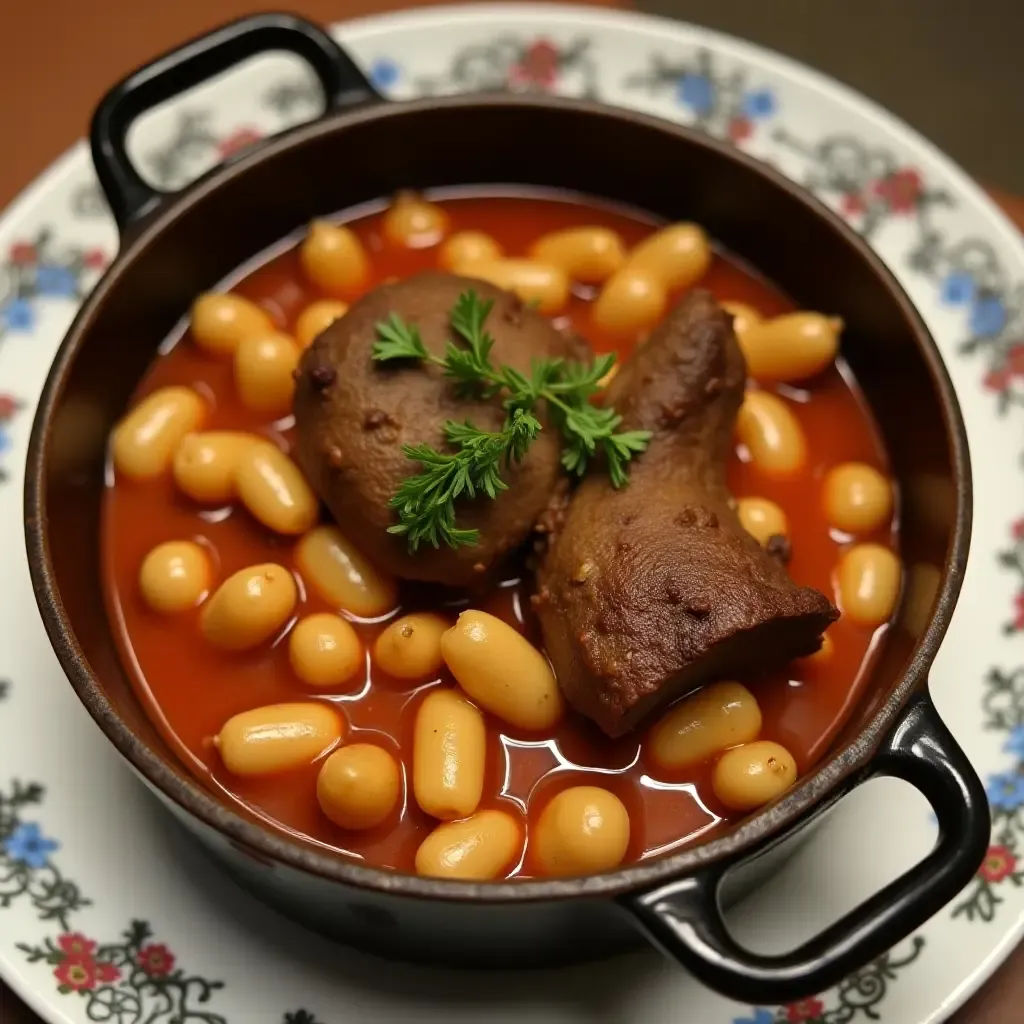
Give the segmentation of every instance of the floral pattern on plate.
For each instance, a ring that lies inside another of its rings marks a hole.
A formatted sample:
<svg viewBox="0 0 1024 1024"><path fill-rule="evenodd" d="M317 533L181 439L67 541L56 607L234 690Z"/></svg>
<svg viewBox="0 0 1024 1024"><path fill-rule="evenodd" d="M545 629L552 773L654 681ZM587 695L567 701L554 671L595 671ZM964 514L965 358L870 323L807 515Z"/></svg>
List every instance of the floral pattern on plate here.
<svg viewBox="0 0 1024 1024"><path fill-rule="evenodd" d="M7 480L7 473L3 464L4 455L12 445L9 430L11 422L22 406L22 402L13 395L5 392L0 392L0 486ZM3 695L1 686L0 687L0 699Z"/></svg>
<svg viewBox="0 0 1024 1024"><path fill-rule="evenodd" d="M924 939L916 935L909 943L909 947L891 951L850 976L832 991L821 996L802 999L774 1009L755 1008L747 1015L734 1018L732 1024L848 1024L855 1021L880 1020L879 1007L885 1000L890 984L898 980L900 971L916 961L924 945Z"/></svg>
<svg viewBox="0 0 1024 1024"><path fill-rule="evenodd" d="M649 94L668 93L692 113L696 127L740 145L748 141L759 127L771 121L777 112L778 101L775 92L767 86L748 84L748 68L735 65L725 68L711 51L699 48L690 59L674 59L659 52L651 55L648 68L628 77L624 84L626 89L645 89Z"/></svg>
<svg viewBox="0 0 1024 1024"><path fill-rule="evenodd" d="M101 247L84 248L77 245L59 243L52 228L43 228L32 237L21 239L10 246L5 260L0 263L0 342L9 334L31 334L36 325L37 303L41 300L57 298L81 302L111 258Z"/></svg>
<svg viewBox="0 0 1024 1024"><path fill-rule="evenodd" d="M196 1004L205 1004L223 983L189 975L176 966L176 957L165 944L152 941L152 930L146 921L133 921L118 941L101 944L70 928L70 916L91 905L74 882L64 876L54 859L61 843L47 835L37 821L25 818L25 810L41 805L45 791L40 784L14 781L6 792L0 793L0 909L7 909L20 899L29 903L41 921L58 923L62 932L37 944L16 943L30 964L44 962L52 966L58 993L85 997L87 1018L91 1021L111 1021L115 1024L226 1024L225 1017L194 1008Z"/></svg>
<svg viewBox="0 0 1024 1024"><path fill-rule="evenodd" d="M87 1019L125 1024L144 1021L148 1024L227 1024L225 1016L201 1009L224 983L188 974L176 965L176 957L165 944L153 941L152 930L147 922L135 920L116 941L101 943L78 932L66 932L39 945L18 944L30 963L44 962L52 966L58 992L63 995L76 994L85 999Z"/></svg>
<svg viewBox="0 0 1024 1024"><path fill-rule="evenodd" d="M1003 628L1005 633L1014 634L1024 630L1024 517L1013 522L1009 545L997 553L1000 566L1011 571L1018 579L1017 590L1013 598L1013 605L1010 616L1005 622ZM1024 757L1024 749L1018 752Z"/></svg>
<svg viewBox="0 0 1024 1024"><path fill-rule="evenodd" d="M558 92L569 91L573 94L595 99L600 96L599 67L592 56L590 39L581 36L561 46L543 36L529 38L503 33L457 51L444 72L436 75L419 76L414 79L417 91L425 95L473 91ZM397 73L388 86L398 80ZM382 84L375 75L375 84Z"/></svg>
<svg viewBox="0 0 1024 1024"><path fill-rule="evenodd" d="M954 906L953 914L969 921L992 922L1006 897L1005 890L1009 886L1020 888L1024 883L1024 864L1020 864L1024 849L1024 665L1008 672L993 667L986 679L983 705L986 715L985 727L1005 737L1002 749L1011 759L1007 770L988 776L987 789L993 820L993 842L975 879Z"/></svg>
<svg viewBox="0 0 1024 1024"><path fill-rule="evenodd" d="M40 807L46 790L38 783L25 783L15 780L6 791L0 793L0 909L7 909L19 900L28 901L41 921L53 921L67 930L71 914L89 904L75 883L66 879L51 857L60 849L60 843L46 834L42 826L32 817L26 818L26 811Z"/></svg>

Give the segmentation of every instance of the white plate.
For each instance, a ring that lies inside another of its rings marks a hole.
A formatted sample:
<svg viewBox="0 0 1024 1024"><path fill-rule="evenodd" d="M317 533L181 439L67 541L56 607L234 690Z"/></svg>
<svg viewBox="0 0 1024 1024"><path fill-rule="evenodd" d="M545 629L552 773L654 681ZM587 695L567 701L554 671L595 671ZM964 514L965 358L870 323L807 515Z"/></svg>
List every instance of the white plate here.
<svg viewBox="0 0 1024 1024"><path fill-rule="evenodd" d="M72 693L49 647L31 593L23 544L22 480L31 416L50 362L79 301L116 250L116 239L82 143L59 160L7 212L0 225L0 489L0 771L0 974L46 1021L73 1024L337 1024L360 1021L618 1022L728 1024L884 1022L918 1024L946 1019L1014 947L1024 920L1024 762L1024 664L1018 632L1024 629L1024 530L1020 430L1024 397L1024 243L965 174L906 126L849 90L788 60L696 27L627 14L569 8L476 6L385 16L339 26L337 35L391 96L503 87L586 94L700 126L775 164L849 217L891 266L936 336L950 368L968 426L976 486L974 541L962 597L932 678L936 704L989 786L995 821L992 849L980 875L915 937L821 998L782 1008L742 1007L710 994L651 951L599 965L547 973L454 972L420 969L375 960L311 937L233 889L182 837L106 743ZM878 782L858 790L781 873L734 914L739 937L760 950L780 949L808 936L924 854L934 838L934 824L923 799L897 783ZM306 74L286 58L266 58L145 118L131 140L146 175L168 187L178 187L233 147L317 112L318 100Z"/></svg>

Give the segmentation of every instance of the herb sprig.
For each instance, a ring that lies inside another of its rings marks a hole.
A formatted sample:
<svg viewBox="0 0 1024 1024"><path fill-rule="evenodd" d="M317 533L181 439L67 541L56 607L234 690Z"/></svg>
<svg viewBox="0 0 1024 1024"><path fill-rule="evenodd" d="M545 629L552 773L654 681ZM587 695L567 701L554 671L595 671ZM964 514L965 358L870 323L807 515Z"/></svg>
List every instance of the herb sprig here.
<svg viewBox="0 0 1024 1024"><path fill-rule="evenodd" d="M396 312L376 326L378 339L373 348L373 359L382 362L408 358L440 366L463 395L490 398L504 394L505 423L498 433L480 431L470 423L447 422L445 428L446 441L457 450L444 454L428 445L404 446L405 457L420 462L423 472L404 481L390 502L398 510L399 522L388 531L405 535L413 553L424 540L438 548L442 542L453 548L478 542L478 531L457 527L454 504L458 497L485 494L492 498L507 487L499 470L521 460L542 427L534 412L538 403L544 400L563 439L561 462L568 472L582 477L593 457L603 452L612 483L617 489L628 483L627 463L648 446L650 431L617 431L622 419L613 409L594 406L591 401L616 360L614 355L601 356L588 365L560 359L534 361L529 376L507 365L494 366L489 357L495 341L484 325L493 305L471 290L461 293L450 314L451 328L463 344L448 340L444 357L433 356L427 349L416 326L405 322Z"/></svg>

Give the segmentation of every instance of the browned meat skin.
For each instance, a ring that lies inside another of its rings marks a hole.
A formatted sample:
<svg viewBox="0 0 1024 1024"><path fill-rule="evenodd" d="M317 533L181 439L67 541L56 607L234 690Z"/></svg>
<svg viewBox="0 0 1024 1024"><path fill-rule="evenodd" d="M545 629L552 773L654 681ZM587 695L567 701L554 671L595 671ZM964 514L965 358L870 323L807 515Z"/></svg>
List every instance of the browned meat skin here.
<svg viewBox="0 0 1024 1024"><path fill-rule="evenodd" d="M559 477L559 439L554 429L544 429L521 463L502 473L510 488L494 499L457 502L458 525L480 530L480 544L454 549L422 545L414 556L408 552L406 538L385 532L397 519L389 501L403 479L422 469L404 456L401 446L425 443L446 451L443 424L448 420L467 421L486 431L499 431L505 418L500 399L488 402L459 399L439 367L409 363L382 365L371 360L377 324L394 312L418 327L427 349L441 356L451 332L449 314L461 292L473 288L481 298L495 301L485 325L495 340L491 360L527 372L533 359L561 356L587 358L577 339L563 337L548 321L510 294L484 282L442 273L424 273L398 283L380 287L353 305L347 314L327 328L304 354L297 376L295 403L298 463L346 535L374 562L400 577L461 587L478 581L510 551L522 543L545 508Z"/></svg>
<svg viewBox="0 0 1024 1024"><path fill-rule="evenodd" d="M819 649L821 633L839 614L819 592L793 584L779 560L769 555L743 529L730 504L725 475L734 422L744 391L745 365L728 317L708 292L696 291L687 296L624 366L608 390L608 399L623 416L622 429L648 429L654 434L646 452L632 463L629 486L616 492L602 471L589 475L560 514L548 515L549 543L539 571L535 603L549 656L567 700L611 737L623 734L658 707L710 679L750 675Z"/></svg>

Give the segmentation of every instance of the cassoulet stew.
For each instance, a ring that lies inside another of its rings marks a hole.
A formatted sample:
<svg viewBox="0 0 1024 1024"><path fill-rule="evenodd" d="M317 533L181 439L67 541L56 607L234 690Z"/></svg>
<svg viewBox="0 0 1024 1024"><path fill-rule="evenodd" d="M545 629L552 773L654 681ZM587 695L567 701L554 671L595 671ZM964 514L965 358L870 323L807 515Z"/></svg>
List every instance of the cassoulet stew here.
<svg viewBox="0 0 1024 1024"><path fill-rule="evenodd" d="M152 718L191 769L274 826L378 867L467 880L584 875L674 850L779 796L824 753L864 685L901 590L895 493L871 416L841 356L843 323L828 311L799 310L758 273L714 246L698 224L655 225L640 214L561 194L400 194L386 206L317 222L215 292L197 296L188 321L165 345L112 438L102 542L106 597L125 663Z"/></svg>

